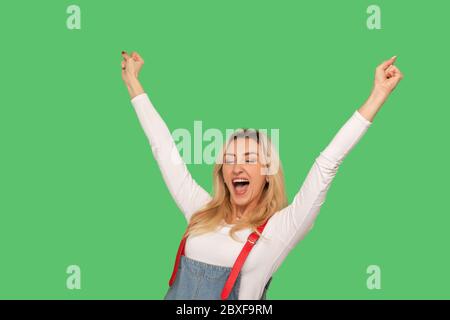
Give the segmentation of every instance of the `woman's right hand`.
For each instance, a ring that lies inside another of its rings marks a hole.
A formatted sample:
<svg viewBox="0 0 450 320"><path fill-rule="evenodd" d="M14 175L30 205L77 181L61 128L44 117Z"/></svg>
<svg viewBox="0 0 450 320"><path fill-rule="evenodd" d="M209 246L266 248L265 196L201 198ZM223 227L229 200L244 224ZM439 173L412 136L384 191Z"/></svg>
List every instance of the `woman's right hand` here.
<svg viewBox="0 0 450 320"><path fill-rule="evenodd" d="M132 52L130 57L126 51L122 51L122 56L124 60L122 62L122 78L124 82L127 86L131 85L132 81L137 80L141 69L144 64L144 61L140 55L136 52Z"/></svg>
<svg viewBox="0 0 450 320"><path fill-rule="evenodd" d="M138 79L139 74L144 62L144 61L138 53L132 52L131 56L124 51L122 51L122 56L124 60L121 62L122 66L122 78L127 88L131 98L133 98L138 95L145 92L144 91Z"/></svg>

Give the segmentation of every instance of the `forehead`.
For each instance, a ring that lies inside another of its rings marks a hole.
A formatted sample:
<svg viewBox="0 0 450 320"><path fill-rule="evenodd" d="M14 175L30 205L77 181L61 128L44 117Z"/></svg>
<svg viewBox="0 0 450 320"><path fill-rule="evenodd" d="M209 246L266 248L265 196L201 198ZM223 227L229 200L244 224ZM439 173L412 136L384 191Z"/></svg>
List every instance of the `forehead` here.
<svg viewBox="0 0 450 320"><path fill-rule="evenodd" d="M253 152L254 153L258 153L258 148L259 146L257 141L251 138L239 137L239 138L231 140L228 145L226 149L225 153L238 155L239 154L249 153Z"/></svg>

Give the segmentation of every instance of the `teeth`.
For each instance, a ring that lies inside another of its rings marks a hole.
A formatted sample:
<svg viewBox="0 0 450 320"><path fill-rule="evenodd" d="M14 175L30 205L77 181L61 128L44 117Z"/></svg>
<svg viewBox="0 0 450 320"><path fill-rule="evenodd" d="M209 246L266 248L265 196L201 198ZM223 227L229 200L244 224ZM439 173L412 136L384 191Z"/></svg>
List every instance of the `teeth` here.
<svg viewBox="0 0 450 320"><path fill-rule="evenodd" d="M237 179L233 179L233 183L240 182L246 182L250 181L247 179L239 178Z"/></svg>

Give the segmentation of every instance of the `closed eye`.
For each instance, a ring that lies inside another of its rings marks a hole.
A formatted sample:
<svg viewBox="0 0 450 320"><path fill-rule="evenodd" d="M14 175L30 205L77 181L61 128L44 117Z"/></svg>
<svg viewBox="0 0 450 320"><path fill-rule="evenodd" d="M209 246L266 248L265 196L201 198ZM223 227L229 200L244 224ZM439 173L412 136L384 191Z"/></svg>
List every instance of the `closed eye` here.
<svg viewBox="0 0 450 320"><path fill-rule="evenodd" d="M232 155L226 155L224 158L224 163L227 164L231 164L235 162L235 157Z"/></svg>

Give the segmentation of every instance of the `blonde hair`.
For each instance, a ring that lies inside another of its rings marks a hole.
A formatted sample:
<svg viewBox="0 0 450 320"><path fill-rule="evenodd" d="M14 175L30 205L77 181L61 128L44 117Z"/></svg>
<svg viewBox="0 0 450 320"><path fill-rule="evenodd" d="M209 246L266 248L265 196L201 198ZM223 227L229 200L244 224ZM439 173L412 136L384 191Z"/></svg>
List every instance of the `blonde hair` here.
<svg viewBox="0 0 450 320"><path fill-rule="evenodd" d="M214 231L222 225L224 221L229 221L232 217L232 207L230 199L230 193L225 183L222 172L223 162L223 157L228 145L234 140L238 138L249 138L253 139L258 143L259 157L261 163L264 168L267 181L257 205L232 227L229 233L232 238L238 241L235 236L235 232L247 228L251 229L259 234L256 228L270 218L273 214L287 206L287 201L284 184L284 177L283 172L278 154L269 138L262 131L244 128L238 130L230 136L226 143L218 154L213 171L213 189L214 195L210 202L191 217L185 236L192 235L198 235L209 232Z"/></svg>

